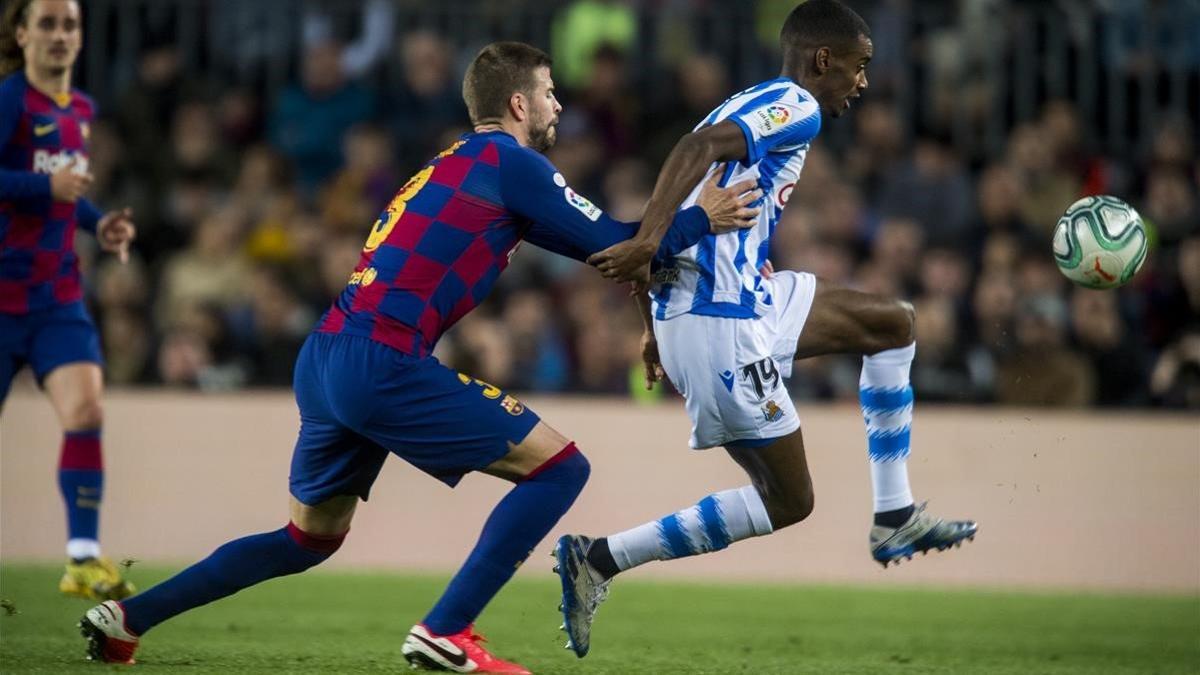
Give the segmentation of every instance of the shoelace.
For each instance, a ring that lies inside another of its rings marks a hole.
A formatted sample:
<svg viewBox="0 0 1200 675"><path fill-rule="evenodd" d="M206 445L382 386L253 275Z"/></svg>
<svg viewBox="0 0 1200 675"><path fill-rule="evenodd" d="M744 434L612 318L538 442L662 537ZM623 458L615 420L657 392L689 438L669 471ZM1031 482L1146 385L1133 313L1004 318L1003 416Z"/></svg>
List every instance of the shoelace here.
<svg viewBox="0 0 1200 675"><path fill-rule="evenodd" d="M606 600L608 596L611 579L597 583L591 590L588 597L590 613L595 613L599 605Z"/></svg>

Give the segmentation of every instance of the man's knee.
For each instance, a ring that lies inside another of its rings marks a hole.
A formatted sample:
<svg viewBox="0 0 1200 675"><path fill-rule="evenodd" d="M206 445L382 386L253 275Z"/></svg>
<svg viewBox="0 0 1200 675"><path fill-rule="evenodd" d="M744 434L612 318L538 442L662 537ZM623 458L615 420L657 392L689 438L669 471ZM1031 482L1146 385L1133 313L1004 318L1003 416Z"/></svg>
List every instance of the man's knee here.
<svg viewBox="0 0 1200 675"><path fill-rule="evenodd" d="M349 530L359 499L357 495L340 495L313 506L302 503L293 495L290 500L290 524L288 528L294 539L300 534L316 537L344 537Z"/></svg>
<svg viewBox="0 0 1200 675"><path fill-rule="evenodd" d="M63 425L66 431L81 431L101 428L103 421L103 409L99 400L87 398L83 398L67 407L64 411Z"/></svg>
<svg viewBox="0 0 1200 675"><path fill-rule="evenodd" d="M815 496L810 486L793 494L775 496L768 501L767 505L773 528L777 530L801 522L811 515L815 506Z"/></svg>
<svg viewBox="0 0 1200 675"><path fill-rule="evenodd" d="M888 303L872 333L873 338L871 348L867 353L873 354L890 349L895 349L912 344L914 340L915 310L912 304L903 300L893 300Z"/></svg>
<svg viewBox="0 0 1200 675"><path fill-rule="evenodd" d="M590 463L581 451L579 451L574 442L570 442L558 453L533 470L520 481L525 482L532 480L550 480L568 485L579 491L585 486L590 476Z"/></svg>
<svg viewBox="0 0 1200 675"><path fill-rule="evenodd" d="M329 535L315 534L304 531L293 522L289 522L286 528L287 534L296 545L303 549L320 557L319 562L335 553L343 544L349 530L337 534Z"/></svg>

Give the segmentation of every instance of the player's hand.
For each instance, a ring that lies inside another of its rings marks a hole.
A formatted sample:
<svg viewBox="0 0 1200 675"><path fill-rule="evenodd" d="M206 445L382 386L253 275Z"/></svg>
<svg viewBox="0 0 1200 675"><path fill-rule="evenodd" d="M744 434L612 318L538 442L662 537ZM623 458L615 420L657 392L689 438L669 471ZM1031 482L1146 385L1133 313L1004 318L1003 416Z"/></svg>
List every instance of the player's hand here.
<svg viewBox="0 0 1200 675"><path fill-rule="evenodd" d="M746 180L724 188L719 187L721 172L717 171L705 182L697 199L697 203L709 217L711 233L718 234L748 228L755 224L761 209L750 205L760 200L763 193L756 187L757 183L753 180Z"/></svg>
<svg viewBox="0 0 1200 675"><path fill-rule="evenodd" d="M76 164L73 162L55 172L50 177L52 199L59 202L74 203L85 194L94 179L91 173L76 173Z"/></svg>
<svg viewBox="0 0 1200 675"><path fill-rule="evenodd" d="M661 364L656 338L651 330L644 330L641 346L646 388L648 390L652 390L655 382L659 382L664 378L665 374Z"/></svg>
<svg viewBox="0 0 1200 675"><path fill-rule="evenodd" d="M759 269L760 276L761 276L765 279L770 279L774 272L773 265L769 259L764 262L764 263Z"/></svg>
<svg viewBox="0 0 1200 675"><path fill-rule="evenodd" d="M97 239L102 250L116 253L121 263L127 263L129 256L129 245L136 237L136 228L132 220L132 210L128 207L118 211L113 211L106 214L102 217L97 226Z"/></svg>
<svg viewBox="0 0 1200 675"><path fill-rule="evenodd" d="M637 291L644 290L650 283L650 262L658 248L657 244L648 243L635 238L618 243L592 255L587 259L587 263L597 268L605 278L620 282L625 281L633 282Z"/></svg>

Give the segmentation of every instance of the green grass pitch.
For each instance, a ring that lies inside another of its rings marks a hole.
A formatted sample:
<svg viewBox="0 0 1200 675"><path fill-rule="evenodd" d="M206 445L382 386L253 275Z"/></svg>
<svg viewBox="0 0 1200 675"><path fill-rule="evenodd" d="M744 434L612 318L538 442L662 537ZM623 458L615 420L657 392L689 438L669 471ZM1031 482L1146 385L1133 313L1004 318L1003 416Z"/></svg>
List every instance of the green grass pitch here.
<svg viewBox="0 0 1200 675"><path fill-rule="evenodd" d="M713 585L620 579L598 616L589 657L579 660L561 646L556 580L548 573L545 580L519 579L506 588L484 614L478 626L498 654L517 661L539 674L728 673L1006 673L1011 674L1200 673L1200 596L1163 597L1009 593L954 590L767 585ZM446 577L371 573L314 572L271 582L168 622L146 636L135 671L84 662L82 641L73 625L91 603L57 595L58 567L0 566L0 672L79 673L353 673L405 671L398 647L409 626L424 615L444 585ZM144 587L166 576L164 570L134 567L132 578Z"/></svg>

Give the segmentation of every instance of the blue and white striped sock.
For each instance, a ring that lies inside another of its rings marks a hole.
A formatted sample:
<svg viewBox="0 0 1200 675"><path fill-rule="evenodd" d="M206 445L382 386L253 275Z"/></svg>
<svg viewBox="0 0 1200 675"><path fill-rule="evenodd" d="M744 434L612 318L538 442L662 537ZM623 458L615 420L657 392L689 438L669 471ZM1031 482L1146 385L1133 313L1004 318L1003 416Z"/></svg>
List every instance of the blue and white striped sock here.
<svg viewBox="0 0 1200 675"><path fill-rule="evenodd" d="M769 534L773 529L764 504L756 488L749 486L728 490L709 495L693 506L626 531L607 537L608 545L618 568L623 571L653 560L666 560L706 553L723 549L733 542L755 536Z"/></svg>
<svg viewBox="0 0 1200 675"><path fill-rule="evenodd" d="M910 435L913 406L913 392L909 379L911 364L915 354L915 342L906 347L884 351L864 358L860 382L860 400L867 433L874 500L874 511L878 513L901 509L914 504L907 473L907 459L910 453Z"/></svg>

